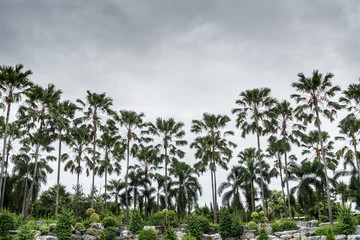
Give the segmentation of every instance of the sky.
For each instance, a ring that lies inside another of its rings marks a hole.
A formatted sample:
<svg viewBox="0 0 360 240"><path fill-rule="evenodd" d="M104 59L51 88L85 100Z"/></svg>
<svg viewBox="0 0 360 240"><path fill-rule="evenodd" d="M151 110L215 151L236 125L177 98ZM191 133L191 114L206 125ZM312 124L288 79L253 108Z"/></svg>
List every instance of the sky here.
<svg viewBox="0 0 360 240"><path fill-rule="evenodd" d="M349 84L358 81L360 74L359 62L360 56L360 2L356 0L301 0L258 0L254 1L232 0L150 0L119 0L115 1L61 0L54 1L42 0L0 0L0 65L14 65L20 62L33 71L32 81L43 86L53 82L63 93L63 99L84 99L88 90L99 93L104 92L113 99L115 110L125 109L144 112L148 121L153 121L158 117L167 118L172 117L185 123L186 138L190 143L194 137L190 132L191 121L202 117L202 113L226 114L233 119L228 128L235 131L235 137L230 139L239 145L229 166L236 164L238 152L247 147L256 147L255 138L241 139L239 130L235 128L235 117L230 114L241 91L254 88L267 87L272 89L271 95L279 100L288 99L294 91L290 84L298 80L297 73L302 72L309 77L315 68L324 74L330 72L334 74L333 83L345 89ZM200 200L202 204L211 202L210 174L205 172L199 179L205 191ZM68 173L63 173L61 182L70 189L76 178ZM185 146L186 156L184 160L190 164L196 162L193 150ZM218 184L226 180L227 171L218 171ZM49 176L46 188L56 183L56 173ZM85 191L90 187L92 179L83 177ZM279 181L274 179L271 188L279 189ZM97 179L97 187L103 186L103 180Z"/></svg>

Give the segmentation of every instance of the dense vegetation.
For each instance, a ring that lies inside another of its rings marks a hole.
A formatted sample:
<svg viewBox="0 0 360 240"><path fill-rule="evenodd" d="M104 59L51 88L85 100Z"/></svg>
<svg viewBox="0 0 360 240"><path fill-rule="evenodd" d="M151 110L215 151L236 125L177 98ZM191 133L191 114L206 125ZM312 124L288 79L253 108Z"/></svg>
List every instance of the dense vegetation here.
<svg viewBox="0 0 360 240"><path fill-rule="evenodd" d="M32 72L20 65L0 67L1 106L5 116L0 119L0 134L3 140L0 169L0 209L6 208L11 212L19 214L26 220L30 214L34 218L60 218L72 211L79 227L103 220L110 229L101 237L105 239L112 235L115 222L105 216L116 216L116 225L129 224L139 233L145 223L175 227L188 219L194 229L202 229L204 222L198 215L214 224L219 222L220 233L226 237L243 230L240 221L260 223L282 218L291 219L298 216L332 222L344 210L340 205L350 200L360 209L360 167L358 147L360 128L360 83L351 85L343 91L331 82L333 75L329 73L324 75L315 70L310 78L299 72L297 81L291 84L295 92L290 96L297 104L293 106L286 100L274 99L269 88L253 89L241 91L232 111L237 127L244 138L250 135L256 136L254 147L235 152L236 144L228 139L236 132L229 130L232 124L230 116L204 113L202 119L193 119L190 129L197 137L189 142L185 140L185 124L172 118L167 119L159 118L154 122L147 122L144 113L118 109L106 93L95 93L88 91L85 99L78 99L75 103L62 99L62 91L51 84L45 87L37 85L30 80ZM199 174L210 174L212 197L210 206L198 206L197 202L203 190L198 180ZM338 136L330 136L323 125L325 118L334 121L340 111L345 114L343 119L338 119ZM73 194L60 183L62 171L69 171L77 176ZM40 193L41 186L47 182L47 174L57 170L57 184ZM230 163L238 162L229 170L227 180L218 185L216 171L219 167L227 170ZM182 160L185 156L184 147L187 143L193 149L195 162L192 166ZM91 177L92 186L89 195L85 194L81 182L85 181L82 172ZM94 187L95 175L101 176L106 188L101 193ZM281 182L281 191L270 190L271 179L279 177ZM68 234L69 221L60 229L56 230L60 236ZM273 226L280 229L289 229L293 224L284 222ZM342 148L335 150L334 141L345 141ZM57 169L51 169L50 161L57 161ZM232 208L231 213L222 210L219 206ZM344 176L349 176L349 182L338 181ZM122 170L119 163L126 160L126 168ZM199 239L198 232L189 230L195 238ZM167 238L172 238L174 234L168 229ZM148 231L142 233L144 237L153 234ZM261 145L262 139L267 141L267 145ZM117 175L109 181L109 175ZM221 205L217 202L221 196ZM197 215L189 217L191 212ZM344 169L339 163L344 162ZM124 178L119 177L122 171ZM289 182L294 186L290 189Z"/></svg>

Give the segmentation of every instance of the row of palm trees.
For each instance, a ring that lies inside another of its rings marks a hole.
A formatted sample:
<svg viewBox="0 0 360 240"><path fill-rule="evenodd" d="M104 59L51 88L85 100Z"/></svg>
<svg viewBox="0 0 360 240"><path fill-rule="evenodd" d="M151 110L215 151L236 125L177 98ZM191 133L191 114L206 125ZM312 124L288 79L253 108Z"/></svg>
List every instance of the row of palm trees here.
<svg viewBox="0 0 360 240"><path fill-rule="evenodd" d="M23 215L27 218L39 168L56 157L43 154L53 151L52 142L58 141L57 191L55 217L58 213L59 186L62 162L67 161L64 168L77 174L77 186L80 185L80 174L85 170L88 175L92 174L91 207L94 207L95 181L95 174L104 175L105 186L108 186L108 175L115 172L119 175L121 170L120 161L126 159L125 182L125 201L127 220L129 220L129 175L136 162L141 162L144 166L146 179L151 168L158 168L160 164L164 164L164 178L165 208L169 207L169 192L169 166L173 169L180 169L185 175L188 164L178 161L186 156L183 147L188 144L185 138L184 123L169 119L158 118L154 123L145 122L145 114L127 110L114 111L111 98L104 93L99 94L88 91L85 101L78 99L75 103L61 100L61 90L57 90L53 84L49 84L46 88L36 85L29 80L32 71L23 71L23 65L19 64L14 67L7 66L0 67L0 85L6 116L3 122L2 134L4 138L0 180L1 208L3 203L7 168L14 139L20 139L19 154L13 155L14 169L16 169L16 159L33 163L32 180L25 183ZM352 84L344 91L338 102L332 100L337 92L341 91L339 86L333 86L331 82L332 74L323 75L315 70L310 78L298 73L299 80L291 85L298 94L290 95L297 103L295 110L287 100L281 102L270 96L271 89L265 88L242 91L232 112L236 117L236 127L240 129L243 139L250 134L256 135L256 148L243 150L239 155L240 163L231 170L228 181L217 186L216 170L218 166L227 170L237 144L227 139L235 133L227 129L231 119L226 115L219 115L204 113L202 119L192 121L191 132L198 135L190 144L190 148L194 149L197 161L193 167L200 173L210 170L215 224L217 220L218 195L223 193L225 189L232 187L232 192L223 197L223 203L229 202L233 195L240 203L240 194L238 186L250 192L251 208L255 210L255 183L259 183L262 207L267 215L267 190L271 178L279 173L282 185L282 193L286 217L293 217L290 201L291 190L288 181L295 177L302 178L293 171L296 165L293 160L289 162L292 146L296 145L306 149L306 144L317 146L317 159L322 161L321 167L324 178L320 185L316 185L316 189L326 189L326 193L329 219L332 223L331 193L328 169L333 170L332 161L337 158L344 158L355 164L360 177L359 161L357 151L357 137L360 127L357 115L360 109L360 84ZM336 156L329 156L328 147L324 145L327 139L322 130L322 119L327 118L333 121L337 111L344 107L348 108L351 113L339 124L341 136L337 140L348 138L354 149L344 148L338 151ZM19 104L16 120L9 124L10 109L13 103ZM63 142L77 154L72 158L69 154L61 152ZM183 194L179 199L178 206L191 202L190 197ZM267 158L275 158L278 170L271 170ZM261 139L269 135L267 152L261 145ZM305 135L307 125L313 123L316 130ZM197 187L192 194L192 198L196 200L201 188ZM76 203L76 214L79 209ZM311 142L310 137L317 140ZM232 184L237 179L238 184Z"/></svg>

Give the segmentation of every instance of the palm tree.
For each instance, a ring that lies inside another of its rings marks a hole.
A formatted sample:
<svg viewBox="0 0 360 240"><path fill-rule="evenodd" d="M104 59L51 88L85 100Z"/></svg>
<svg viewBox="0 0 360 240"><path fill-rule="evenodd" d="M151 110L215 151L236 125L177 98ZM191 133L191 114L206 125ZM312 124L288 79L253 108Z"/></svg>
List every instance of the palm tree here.
<svg viewBox="0 0 360 240"><path fill-rule="evenodd" d="M47 88L43 88L39 86L35 85L27 92L28 99L26 100L25 105L20 106L18 111L19 115L19 121L27 124L28 128L34 128L36 122L40 122L37 132L36 148L35 153L35 164L33 176L33 179L35 179L37 172L37 165L39 154L41 144L48 144L50 140L48 134L44 134L49 118L51 115L49 111L51 106L60 100L61 90L56 90L54 84L49 84ZM34 180L31 184L27 198L24 215L24 220L26 220L27 216L33 189L34 187Z"/></svg>
<svg viewBox="0 0 360 240"><path fill-rule="evenodd" d="M119 197L121 192L125 187L125 182L122 182L120 179L116 180L113 179L109 181L109 185L108 183L105 187L106 188L110 195L115 197L115 202L116 216L118 216L119 202Z"/></svg>
<svg viewBox="0 0 360 240"><path fill-rule="evenodd" d="M69 129L69 133L67 136L69 137L68 141L70 146L72 147L74 152L77 153L75 157L69 159L65 165L64 170L67 171L69 170L72 174L75 173L77 174L76 189L76 196L75 215L77 218L78 212L79 195L80 187L80 175L83 171L82 162L85 161L89 167L91 165L91 161L88 157L83 155L83 154L87 152L87 146L91 141L91 137L90 133L91 129L91 126L83 123L80 118L74 121L74 126ZM88 177L90 174L89 169L85 169Z"/></svg>
<svg viewBox="0 0 360 240"><path fill-rule="evenodd" d="M243 138L250 133L255 134L257 138L258 158L260 170L261 188L262 200L263 208L267 216L267 211L265 202L263 177L262 156L260 144L260 136L263 136L270 132L274 131L274 125L275 127L274 119L275 115L270 109L276 102L275 98L270 97L270 88L262 88L260 89L256 88L254 89L245 91L240 93L241 99L236 100L236 103L241 107L232 109L232 113L237 115L236 123L236 127L241 128L242 130L242 136Z"/></svg>
<svg viewBox="0 0 360 240"><path fill-rule="evenodd" d="M157 211L159 211L160 202L162 198L165 199L165 196L161 195L161 190L165 188L164 187L165 180L164 176L158 173L157 172L154 176L154 178L157 184L156 194L157 198L156 196Z"/></svg>
<svg viewBox="0 0 360 240"><path fill-rule="evenodd" d="M214 222L217 223L217 196L216 173L216 165L219 164L222 168L227 169L227 164L232 157L232 150L229 148L234 148L237 146L232 142L227 140L226 137L234 135L234 131L220 131L225 128L227 123L231 120L227 115L219 115L204 113L202 120L192 120L191 132L195 133L200 134L204 132L206 134L201 137L197 137L194 141L189 147L197 149L195 157L201 160L193 166L198 169L202 172L204 172L208 166L211 171L211 179L213 200L214 210Z"/></svg>
<svg viewBox="0 0 360 240"><path fill-rule="evenodd" d="M186 211L186 207L188 207L188 212L191 212L191 205L197 202L198 196L202 196L202 188L198 181L199 173L189 165L187 163L174 160L172 164L170 170L169 168L170 175L174 177L174 181L172 182L172 186L176 191L176 197L175 195L177 206L177 211L180 217L185 221Z"/></svg>
<svg viewBox="0 0 360 240"><path fill-rule="evenodd" d="M148 140L142 137L146 132L144 129L147 125L144 121L145 116L143 112L139 114L134 111L124 110L120 110L120 114L115 117L115 118L119 123L121 127L125 128L126 134L124 140L127 141L122 144L126 147L126 159L127 161L125 179L125 188L127 216L127 222L129 222L129 203L128 184L130 155L135 156L138 152L138 143L144 140Z"/></svg>
<svg viewBox="0 0 360 240"><path fill-rule="evenodd" d="M156 146L159 149L163 148L164 152L160 156L161 160L165 162L165 208L168 209L168 164L174 161L177 157L182 158L185 156L185 153L181 150L176 147L179 146L185 146L187 143L187 141L181 139L185 136L185 132L183 129L184 123L180 122L176 122L172 117L166 120L161 118L157 118L155 124L150 124L149 131L154 135L160 138L161 143Z"/></svg>
<svg viewBox="0 0 360 240"><path fill-rule="evenodd" d="M6 103L7 107L5 123L4 136L2 157L0 165L1 165L0 180L0 197L2 193L4 165L5 161L7 140L7 133L8 129L10 112L12 103L16 103L20 101L21 97L24 93L32 84L28 77L32 74L32 71L30 70L23 72L24 65L18 63L15 67L9 66L0 66L0 90L5 93L3 101Z"/></svg>
<svg viewBox="0 0 360 240"><path fill-rule="evenodd" d="M322 159L324 166L326 181L327 194L330 222L332 225L333 219L330 195L330 190L325 153L321 131L321 123L320 114L322 114L333 122L336 111L342 107L338 104L330 100L337 92L341 90L339 86L332 86L331 80L334 74L329 73L324 76L316 70L314 69L312 77L306 78L303 73L298 73L299 80L291 85L301 94L292 94L291 98L295 99L298 104L301 103L295 110L297 117L302 120L303 120L305 125L315 119L314 123L318 130L321 149Z"/></svg>
<svg viewBox="0 0 360 240"><path fill-rule="evenodd" d="M128 176L129 178L129 190L130 194L132 191L133 195L133 207L134 211L136 211L136 207L139 199L140 191L139 187L143 186L145 178L145 174L143 170L137 165L133 165L135 166L130 166L130 169L133 171L130 171Z"/></svg>
<svg viewBox="0 0 360 240"><path fill-rule="evenodd" d="M61 162L68 158L68 154L62 155L61 148L62 150L62 144L64 131L68 131L70 127L71 119L74 118L75 113L78 108L76 105L67 100L50 106L51 121L50 125L58 131L57 137L59 142L58 163L56 193L55 219L57 219L58 214L59 200L60 173L61 166Z"/></svg>
<svg viewBox="0 0 360 240"><path fill-rule="evenodd" d="M88 89L86 99L88 104L86 104L81 100L77 98L77 102L81 104L83 109L84 115L84 119L92 120L92 129L93 145L92 170L93 170L92 177L91 203L91 208L95 207L94 206L94 195L95 187L94 189L95 179L96 153L97 131L98 126L101 124L101 113L106 113L110 115L114 115L110 108L112 105L112 100L109 96L108 98L105 93L100 94L92 93Z"/></svg>
<svg viewBox="0 0 360 240"><path fill-rule="evenodd" d="M358 115L360 112L360 78L358 84L350 84L347 90L345 90L342 92L343 94L338 101L346 105L348 111L356 112Z"/></svg>

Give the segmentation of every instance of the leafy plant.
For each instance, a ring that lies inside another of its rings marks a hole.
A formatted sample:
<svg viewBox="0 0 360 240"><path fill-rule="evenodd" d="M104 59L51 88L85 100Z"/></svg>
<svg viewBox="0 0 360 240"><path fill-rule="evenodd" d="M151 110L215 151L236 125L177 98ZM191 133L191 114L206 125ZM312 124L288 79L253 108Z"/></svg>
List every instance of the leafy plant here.
<svg viewBox="0 0 360 240"><path fill-rule="evenodd" d="M109 227L105 228L101 233L100 236L100 240L114 240L116 235L116 231L115 227Z"/></svg>
<svg viewBox="0 0 360 240"><path fill-rule="evenodd" d="M296 222L294 221L282 221L280 222L276 222L272 224L271 225L272 228L274 232L288 231L292 230L296 230Z"/></svg>
<svg viewBox="0 0 360 240"><path fill-rule="evenodd" d="M328 231L327 231L325 240L335 240L334 231L333 233L332 228L328 228Z"/></svg>
<svg viewBox="0 0 360 240"><path fill-rule="evenodd" d="M4 240L11 239L11 235L9 235L8 231L10 230L14 230L15 228L15 220L13 215L9 212L5 210L1 213L0 214L0 238L1 240L4 239Z"/></svg>
<svg viewBox="0 0 360 240"><path fill-rule="evenodd" d="M88 228L90 229L87 229L85 233L89 235L95 236L95 232L92 228Z"/></svg>
<svg viewBox="0 0 360 240"><path fill-rule="evenodd" d="M235 237L239 238L243 235L244 229L243 225L240 223L240 219L238 217L234 217L232 221L231 230L231 237Z"/></svg>
<svg viewBox="0 0 360 240"><path fill-rule="evenodd" d="M18 233L16 237L16 240L35 240L35 231L32 230L30 226L30 225L27 224L20 227Z"/></svg>
<svg viewBox="0 0 360 240"><path fill-rule="evenodd" d="M228 210L224 210L220 215L219 232L222 238L222 239L226 239L230 237L232 232L231 233L232 227L232 221L230 212Z"/></svg>
<svg viewBox="0 0 360 240"><path fill-rule="evenodd" d="M111 227L116 227L117 224L115 219L112 217L107 217L102 220L102 225L103 223L104 228Z"/></svg>
<svg viewBox="0 0 360 240"><path fill-rule="evenodd" d="M319 227L315 229L314 233L319 236L326 236L326 235L330 228L331 228L332 232L337 232L335 228L335 226L321 226L323 227Z"/></svg>
<svg viewBox="0 0 360 240"><path fill-rule="evenodd" d="M202 216L197 216L197 220L200 227L203 233L206 233L209 229L210 225L209 221L206 217Z"/></svg>
<svg viewBox="0 0 360 240"><path fill-rule="evenodd" d="M82 223L78 222L77 222L74 227L76 230L80 231L84 231L85 229L85 227Z"/></svg>
<svg viewBox="0 0 360 240"><path fill-rule="evenodd" d="M166 240L177 240L177 237L175 232L173 228L168 228L164 231L163 235L163 239Z"/></svg>
<svg viewBox="0 0 360 240"><path fill-rule="evenodd" d="M200 240L202 239L202 235L203 233L201 225L199 219L198 221L198 216L194 215L190 215L188 219L186 229L188 234L190 233L192 236L198 240Z"/></svg>
<svg viewBox="0 0 360 240"><path fill-rule="evenodd" d="M257 232L258 228L258 224L253 221L251 221L247 224L250 230L256 230Z"/></svg>
<svg viewBox="0 0 360 240"><path fill-rule="evenodd" d="M92 213L89 219L91 222L96 223L100 222L100 219L98 214L96 213Z"/></svg>
<svg viewBox="0 0 360 240"><path fill-rule="evenodd" d="M41 226L40 229L41 233L44 234L48 234L50 231L50 227L46 224L45 224Z"/></svg>
<svg viewBox="0 0 360 240"><path fill-rule="evenodd" d="M86 214L89 216L91 216L94 212L95 214L95 210L93 208L89 208L86 210Z"/></svg>
<svg viewBox="0 0 360 240"><path fill-rule="evenodd" d="M265 228L260 228L258 238L257 236L257 240L269 240L268 234Z"/></svg>
<svg viewBox="0 0 360 240"><path fill-rule="evenodd" d="M144 222L139 213L138 212L134 212L130 222L129 229L132 233L136 235L139 234L140 231L143 230L144 226Z"/></svg>
<svg viewBox="0 0 360 240"><path fill-rule="evenodd" d="M337 231L340 234L351 235L355 233L356 226L357 224L357 220L355 216L351 214L351 203L348 208L346 205L342 205L340 208L338 219L337 219L339 224L336 225Z"/></svg>
<svg viewBox="0 0 360 240"><path fill-rule="evenodd" d="M58 222L55 229L55 236L57 236L59 240L69 240L71 236L72 232L72 225L74 221L73 214L72 216L72 211L67 211L63 210L61 215L59 215L58 220Z"/></svg>
<svg viewBox="0 0 360 240"><path fill-rule="evenodd" d="M184 240L196 240L196 238L192 236L190 232L189 232L181 239Z"/></svg>
<svg viewBox="0 0 360 240"><path fill-rule="evenodd" d="M138 240L157 240L157 235L155 231L154 230L150 228L151 229L148 229L144 230L144 229L140 231L138 238Z"/></svg>

